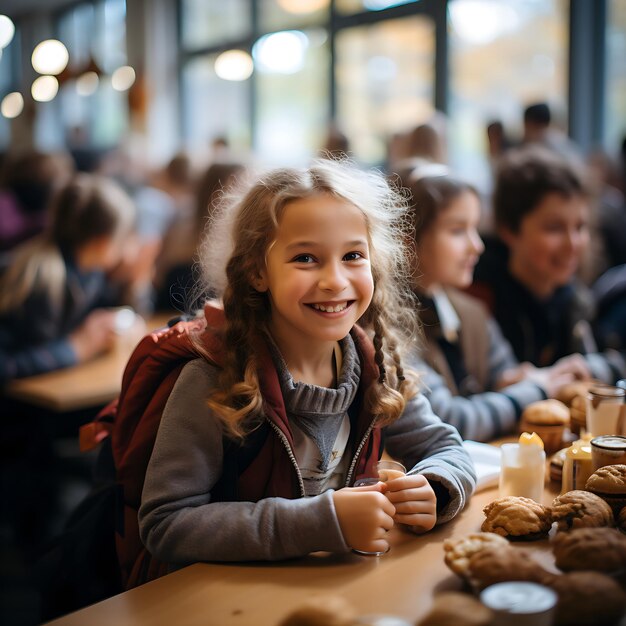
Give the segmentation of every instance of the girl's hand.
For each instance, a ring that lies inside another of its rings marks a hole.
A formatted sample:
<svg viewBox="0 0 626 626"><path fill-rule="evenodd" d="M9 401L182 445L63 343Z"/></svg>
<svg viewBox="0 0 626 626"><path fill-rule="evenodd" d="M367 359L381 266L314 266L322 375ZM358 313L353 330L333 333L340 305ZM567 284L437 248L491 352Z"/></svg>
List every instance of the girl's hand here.
<svg viewBox="0 0 626 626"><path fill-rule="evenodd" d="M386 496L394 506L396 511L394 518L395 522L405 524L421 532L426 532L434 527L437 519L436 510L436 496L429 482L422 474L411 474L388 481Z"/></svg>
<svg viewBox="0 0 626 626"><path fill-rule="evenodd" d="M382 482L375 485L352 488L343 488L333 493L333 500L337 516L342 533L346 542L351 548L368 552L384 552L390 547L385 535L394 525L395 508L383 493L385 486Z"/></svg>

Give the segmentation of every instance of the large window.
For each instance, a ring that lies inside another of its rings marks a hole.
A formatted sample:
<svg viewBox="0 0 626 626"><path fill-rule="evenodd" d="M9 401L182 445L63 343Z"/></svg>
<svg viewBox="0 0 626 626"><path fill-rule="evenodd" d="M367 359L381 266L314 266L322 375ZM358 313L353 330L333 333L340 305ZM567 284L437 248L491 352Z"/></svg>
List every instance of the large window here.
<svg viewBox="0 0 626 626"><path fill-rule="evenodd" d="M556 123L566 128L567 120L568 32L568 2L564 0L547 0L540 2L509 0L451 0L449 6L450 69L449 150L451 162L455 170L473 180L480 187L489 187L490 176L486 158L486 125L493 120L500 120L513 138L520 138L523 108L532 102L545 101L551 106Z"/></svg>
<svg viewBox="0 0 626 626"><path fill-rule="evenodd" d="M6 48L0 50L0 103L8 93L16 91L18 87L17 76L17 68L19 64L18 54L19 48L19 31L16 30L12 40ZM0 149L4 150L8 146L11 139L11 129L10 127L13 122L0 114Z"/></svg>
<svg viewBox="0 0 626 626"><path fill-rule="evenodd" d="M249 4L244 0L232 3L239 6L239 11L231 10L230 3L185 0L181 3L182 17L182 42L185 59L182 72L183 126L187 146L201 149L218 137L224 137L236 154L252 147L256 157L266 164L305 164L320 148L330 115L329 81L330 71L330 56L327 30L316 24L327 24L329 1L291 2L287 0L262 0L258 2L257 23L253 23ZM218 70L220 60L232 52L254 58L254 76L234 71L231 64L226 72Z"/></svg>
<svg viewBox="0 0 626 626"><path fill-rule="evenodd" d="M407 132L430 117L433 111L434 59L434 27L431 19L421 16L388 20L369 25L343 29L337 36L337 60L335 77L337 82L337 105L339 126L347 136L354 156L364 163L379 164L385 161L387 154L387 144L393 134Z"/></svg>
<svg viewBox="0 0 626 626"><path fill-rule="evenodd" d="M389 0L211 0L180 0L184 101L192 97L206 103L225 102L218 120L197 119L198 105L184 104L186 137L208 141L207 133L231 134L240 141L251 139L250 149L268 162L300 162L320 149L328 124L333 121L347 137L355 159L365 164L384 164L392 137L405 134L421 124L434 121L447 139L447 157L454 170L488 192L492 174L487 160L486 127L490 121L501 120L511 141L520 138L523 108L531 102L544 101L550 105L555 123L566 131L568 124L570 0L435 0L431 1ZM607 47L607 112L591 111L592 116L605 116L605 144L617 145L616 136L622 135L626 104L624 1L606 0L608 14ZM229 49L242 49L254 58L254 72L238 86L227 85L225 80L212 74L207 64ZM275 67L259 58L259 46L270 41ZM196 63L206 64L196 85L190 78ZM572 109L590 114L573 99ZM245 104L233 102L235 91ZM588 42L575 41L573 45L588 47ZM595 117L589 127L599 128ZM295 41L305 42L299 49Z"/></svg>
<svg viewBox="0 0 626 626"><path fill-rule="evenodd" d="M261 31L273 31L297 28L303 28L327 23L329 15L330 0L259 0L259 27Z"/></svg>
<svg viewBox="0 0 626 626"><path fill-rule="evenodd" d="M83 143L98 147L107 147L117 144L128 128L128 103L127 92L113 89L110 77L116 69L126 64L126 0L100 0L95 3L85 3L77 5L61 16L58 25L58 37L65 43L70 55L69 72L70 78L63 83L60 90L60 102L62 124L60 142Z"/></svg>
<svg viewBox="0 0 626 626"><path fill-rule="evenodd" d="M348 14L361 12L364 11L378 11L400 5L409 4L417 0L336 0L336 4L338 12Z"/></svg>
<svg viewBox="0 0 626 626"><path fill-rule="evenodd" d="M324 29L302 31L283 31L260 38L253 50L257 71L256 83L257 87L256 100L258 113L255 143L257 155L266 163L273 165L283 165L287 163L305 165L322 146L329 116L328 78L330 69L327 39ZM266 45L268 51L266 59L264 52ZM272 44L277 39L277 45Z"/></svg>
<svg viewBox="0 0 626 626"><path fill-rule="evenodd" d="M610 0L608 4L607 35L607 118L605 126L605 143L611 154L618 154L621 142L626 138L626 4L623 0Z"/></svg>
<svg viewBox="0 0 626 626"><path fill-rule="evenodd" d="M189 50L204 49L228 41L237 40L247 37L251 30L251 17L250 0L229 0L225 1L203 0L181 0L181 35L183 48Z"/></svg>
<svg viewBox="0 0 626 626"><path fill-rule="evenodd" d="M215 71L216 53L193 57L184 67L182 86L184 96L183 105L183 124L185 143L196 152L201 153L207 151L212 141L218 138L225 138L235 151L245 151L250 144L250 110L249 81L230 81L219 78Z"/></svg>

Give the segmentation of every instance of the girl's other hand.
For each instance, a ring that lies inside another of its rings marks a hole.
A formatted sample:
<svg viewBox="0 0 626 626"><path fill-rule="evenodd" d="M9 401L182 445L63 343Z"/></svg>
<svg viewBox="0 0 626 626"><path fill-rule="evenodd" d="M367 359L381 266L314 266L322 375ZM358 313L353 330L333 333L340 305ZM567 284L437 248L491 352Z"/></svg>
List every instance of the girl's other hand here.
<svg viewBox="0 0 626 626"><path fill-rule="evenodd" d="M78 362L84 362L112 348L115 340L115 320L116 312L103 309L96 309L89 314L78 328L69 335L69 340L77 356Z"/></svg>
<svg viewBox="0 0 626 626"><path fill-rule="evenodd" d="M385 487L383 483L373 485L341 489L333 492L333 500L337 516L342 533L347 544L354 549L366 552L385 552L390 547L385 535L394 525L395 508L383 493Z"/></svg>
<svg viewBox="0 0 626 626"><path fill-rule="evenodd" d="M394 506L396 511L394 518L395 522L405 524L420 532L425 532L434 528L437 518L436 510L437 506L436 495L427 479L422 474L411 474L388 481L386 496Z"/></svg>

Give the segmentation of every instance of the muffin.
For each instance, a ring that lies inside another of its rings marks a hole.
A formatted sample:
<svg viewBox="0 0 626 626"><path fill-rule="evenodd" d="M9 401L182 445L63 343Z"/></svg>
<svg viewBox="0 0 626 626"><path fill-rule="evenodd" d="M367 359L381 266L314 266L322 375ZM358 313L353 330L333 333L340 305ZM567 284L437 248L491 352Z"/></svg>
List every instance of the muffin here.
<svg viewBox="0 0 626 626"><path fill-rule="evenodd" d="M550 509L528 498L522 497L508 496L494 500L483 508L486 518L481 527L482 532L492 532L512 540L532 540L545 538L553 522Z"/></svg>
<svg viewBox="0 0 626 626"><path fill-rule="evenodd" d="M530 403L522 413L519 428L520 432L534 432L541 437L544 443L544 448L548 454L555 452L563 447L563 439L566 425L569 425L570 419L570 412L566 405L558 400L552 399Z"/></svg>
<svg viewBox="0 0 626 626"><path fill-rule="evenodd" d="M626 568L626 537L616 529L605 527L603 528L579 528L567 533L558 533L552 543L556 566L563 571L589 570L607 573L619 573Z"/></svg>
<svg viewBox="0 0 626 626"><path fill-rule="evenodd" d="M565 531L578 528L614 526L614 517L610 506L600 497L587 491L579 490L571 490L555 498L552 504L552 519L557 523L559 531Z"/></svg>
<svg viewBox="0 0 626 626"><path fill-rule="evenodd" d="M619 516L620 511L626 504L626 465L609 465L600 468L593 473L586 482L585 489L595 494L600 497L611 506L615 516Z"/></svg>
<svg viewBox="0 0 626 626"><path fill-rule="evenodd" d="M559 626L589 626L614 624L622 617L626 607L626 594L616 581L607 575L595 572L583 571L569 573L554 577L547 585L557 592L559 598L557 605L555 624Z"/></svg>

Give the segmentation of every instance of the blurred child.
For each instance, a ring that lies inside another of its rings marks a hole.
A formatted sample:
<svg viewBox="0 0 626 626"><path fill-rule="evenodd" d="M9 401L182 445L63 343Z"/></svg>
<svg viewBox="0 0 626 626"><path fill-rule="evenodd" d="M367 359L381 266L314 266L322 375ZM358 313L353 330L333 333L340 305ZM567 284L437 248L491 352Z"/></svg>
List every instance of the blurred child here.
<svg viewBox="0 0 626 626"><path fill-rule="evenodd" d="M23 245L17 252L13 262L0 279L0 381L38 374L83 362L108 349L113 343L115 313L100 307L117 303L111 300L105 272L115 266L121 257L125 239L132 229L135 215L134 207L127 195L111 181L82 173L60 191L53 203L50 225L42 235Z"/></svg>
<svg viewBox="0 0 626 626"><path fill-rule="evenodd" d="M279 169L260 177L243 197L226 199L201 259L208 285L218 286L223 294L223 327L209 326L212 359L200 358L184 366L164 411L145 481L139 519L142 538L149 551L161 561L178 565L196 561L276 560L305 555L312 551L383 551L388 547L387 532L396 521L422 533L458 514L474 488L474 471L456 430L437 418L403 366L400 348L411 343L414 316L404 297L406 258L401 227L407 206L378 173L367 174L348 164L321 159L306 170ZM238 495L237 484L225 484L227 445L244 444L252 437L262 436L262 448L245 472L257 487L256 496ZM385 431L385 449L411 470L404 477L366 487L352 488L357 475L366 475L381 454L381 429Z"/></svg>
<svg viewBox="0 0 626 626"><path fill-rule="evenodd" d="M593 299L588 289L574 278L589 240L589 208L587 192L581 175L568 161L542 147L536 146L510 152L502 160L498 171L494 196L494 215L497 233L505 247L490 249L477 266L472 293L482 298L491 310L519 360L528 361L539 367L551 365L564 356L577 352L585 354L591 375L606 382L612 382L624 376L626 365L623 356L615 352L598 353L590 324L593 317Z"/></svg>
<svg viewBox="0 0 626 626"><path fill-rule="evenodd" d="M189 314L199 306L196 298L187 299L186 294L193 292L192 288L198 278L194 273L194 264L197 259L198 248L202 234L221 193L226 192L229 188L244 171L244 166L238 163L219 162L210 165L199 179L196 190L195 208L185 215L181 214L171 225L164 238L161 253L158 259L156 282L157 291L156 308L163 310L178 309Z"/></svg>
<svg viewBox="0 0 626 626"><path fill-rule="evenodd" d="M11 158L7 158L0 185L0 251L13 250L16 246L43 231L49 221L49 203L55 192L68 181L73 171L70 157L60 154L42 153L33 151Z"/></svg>
<svg viewBox="0 0 626 626"><path fill-rule="evenodd" d="M477 231L481 210L478 192L470 185L449 175L419 177L419 167L407 182L412 195L415 228L413 237L416 255L414 287L420 303L420 315L426 340L424 348L413 365L421 374L425 394L437 415L457 428L464 439L486 441L513 431L524 408L532 402L555 395L560 386L586 374L586 367L578 357L566 359L551 368L537 369L529 364L519 365L508 342L504 339L497 324L489 315L480 301L460 291L471 283L474 267L485 247Z"/></svg>

